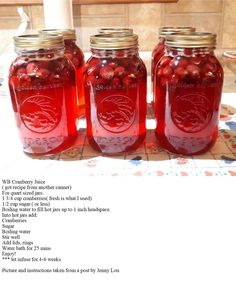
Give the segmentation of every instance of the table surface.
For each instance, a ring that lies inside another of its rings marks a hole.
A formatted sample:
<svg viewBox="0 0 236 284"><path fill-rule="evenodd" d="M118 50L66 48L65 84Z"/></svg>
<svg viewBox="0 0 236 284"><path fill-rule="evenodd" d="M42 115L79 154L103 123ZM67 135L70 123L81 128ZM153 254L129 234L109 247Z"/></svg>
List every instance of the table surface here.
<svg viewBox="0 0 236 284"><path fill-rule="evenodd" d="M1 132L0 147L0 172L6 175L10 175L14 172L20 175L25 173L32 174L36 173L42 175L65 175L70 176L74 175L83 176L236 176L236 93L223 93L222 100L218 139L212 149L203 155L193 156L183 156L170 153L158 146L154 133L155 122L152 116L150 104L148 104L147 127L147 133L145 141L135 152L129 153L120 156L110 157L104 156L92 149L88 143L86 136L86 122L82 119L79 123L78 138L72 147L65 151L49 157L31 158L23 153L16 126L7 85L7 80L2 74L0 69L0 128Z"/></svg>

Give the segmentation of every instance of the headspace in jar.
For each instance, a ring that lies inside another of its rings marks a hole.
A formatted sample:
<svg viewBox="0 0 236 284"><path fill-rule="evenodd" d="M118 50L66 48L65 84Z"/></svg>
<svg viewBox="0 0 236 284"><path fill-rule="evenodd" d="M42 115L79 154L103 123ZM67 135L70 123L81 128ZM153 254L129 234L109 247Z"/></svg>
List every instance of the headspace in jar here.
<svg viewBox="0 0 236 284"><path fill-rule="evenodd" d="M146 111L146 81L147 79L146 68L138 54L138 35L101 34L90 37L92 55L87 64L85 75L85 90L86 108L87 134L90 144L97 150L107 154L118 154L133 150L138 147L145 137L146 129L145 125Z"/></svg>
<svg viewBox="0 0 236 284"><path fill-rule="evenodd" d="M54 35L49 36L31 35L14 37L16 53L19 55L11 65L9 75L9 86L12 104L24 151L29 154L38 155L54 154L65 149L71 145L77 136L76 121L76 110L77 106L76 101L75 71L73 65L64 55L64 45L62 36Z"/></svg>
<svg viewBox="0 0 236 284"><path fill-rule="evenodd" d="M164 26L166 27L161 27L159 30L159 40L152 53L151 66L151 83L153 95L155 91L154 90L155 85L154 82L154 76L155 68L157 65L160 59L164 56L165 50L165 40L166 36L173 34L180 34L178 33L187 34L194 32L195 32L195 28L187 26L183 26L171 27ZM155 106L155 101L153 98L153 100Z"/></svg>
<svg viewBox="0 0 236 284"><path fill-rule="evenodd" d="M84 90L83 83L84 55L82 51L76 43L76 33L74 29L45 29L38 32L41 34L57 34L62 35L64 39L65 49L65 56L72 62L76 69L76 80L77 84L78 100L78 115L79 117L85 115L85 107Z"/></svg>
<svg viewBox="0 0 236 284"><path fill-rule="evenodd" d="M156 136L160 144L169 151L186 155L199 154L208 151L215 142L218 134L218 123L223 80L223 69L214 54L214 50L216 43L216 35L209 33L195 33L188 35L168 35L166 41L167 48L166 55L160 60L156 69L155 78L156 85L155 90L156 107L155 112L157 124L156 131Z"/></svg>

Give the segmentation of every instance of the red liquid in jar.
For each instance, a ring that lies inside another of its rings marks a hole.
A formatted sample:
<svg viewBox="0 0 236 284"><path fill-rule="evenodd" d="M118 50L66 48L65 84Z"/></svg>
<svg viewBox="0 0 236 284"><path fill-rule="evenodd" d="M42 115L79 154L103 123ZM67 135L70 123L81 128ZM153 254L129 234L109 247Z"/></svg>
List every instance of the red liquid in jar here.
<svg viewBox="0 0 236 284"><path fill-rule="evenodd" d="M85 115L85 107L84 88L83 80L84 62L84 56L82 50L75 44L74 40L65 40L65 54L68 59L72 62L75 67L76 71L77 93L78 91L78 116L82 116Z"/></svg>
<svg viewBox="0 0 236 284"><path fill-rule="evenodd" d="M191 56L192 49L185 49L186 56L166 56L161 59L156 70L156 93L155 91L156 109L155 111L157 124L156 131L156 136L161 146L174 153L189 155L202 153L208 151L215 142L218 134L218 128L219 110L222 91L223 77L223 70L217 59L211 54L198 54Z"/></svg>
<svg viewBox="0 0 236 284"><path fill-rule="evenodd" d="M91 145L97 150L107 154L117 154L128 151L132 151L138 147L145 137L146 129L145 125L146 113L146 70L145 66L139 57L133 56L130 58L122 58L123 51L116 51L116 56L120 56L121 58L92 58L88 61L85 79L86 118L87 122L87 136Z"/></svg>
<svg viewBox="0 0 236 284"><path fill-rule="evenodd" d="M77 108L76 99L75 72L73 67L66 57L62 57L55 59L45 60L47 59L34 60L32 54L29 58L17 58L12 64L10 68L9 82L9 86L12 103L17 125L23 145L24 151L29 154L40 155L53 154L63 150L70 146L77 136L76 121L76 112ZM46 56L53 57L53 54Z"/></svg>
<svg viewBox="0 0 236 284"><path fill-rule="evenodd" d="M152 87L154 87L153 83L154 81L155 72L155 68L161 58L164 56L165 46L164 42L165 42L164 38L161 38L159 42L154 49L152 53L151 70L151 79ZM154 93L154 88L153 91Z"/></svg>

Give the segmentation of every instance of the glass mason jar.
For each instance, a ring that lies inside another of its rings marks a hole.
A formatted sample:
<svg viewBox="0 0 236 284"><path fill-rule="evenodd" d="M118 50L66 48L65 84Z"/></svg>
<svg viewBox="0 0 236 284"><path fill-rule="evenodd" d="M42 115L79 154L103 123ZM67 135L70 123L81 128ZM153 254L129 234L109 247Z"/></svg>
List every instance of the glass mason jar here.
<svg viewBox="0 0 236 284"><path fill-rule="evenodd" d="M145 122L146 116L146 107L147 75L146 68L138 53L138 35L99 34L90 37L92 55L87 63L84 80L85 84L86 115L87 127L87 137L92 147L105 154L117 154L122 153L136 149L145 138L146 130Z"/></svg>
<svg viewBox="0 0 236 284"><path fill-rule="evenodd" d="M159 40L152 53L151 64L151 80L152 94L156 93L155 92L154 88L155 88L154 82L154 78L155 68L157 65L160 59L164 56L165 52L165 47L166 49L165 43L165 39L167 35L176 34L180 34L178 33L184 34L188 34L194 32L195 32L195 28L187 26L180 26L178 27L161 27L159 30ZM155 106L155 97L153 94L153 103Z"/></svg>
<svg viewBox="0 0 236 284"><path fill-rule="evenodd" d="M85 101L84 96L83 75L83 71L85 62L84 61L84 55L82 51L78 46L76 43L76 33L74 29L47 29L39 31L40 34L57 34L62 35L64 39L65 49L65 56L72 62L76 69L76 78L78 97L78 117L84 116L85 114Z"/></svg>
<svg viewBox="0 0 236 284"><path fill-rule="evenodd" d="M155 132L160 145L171 152L187 155L199 154L208 151L216 141L218 134L218 124L223 81L223 69L214 54L216 42L216 35L208 33L194 33L190 35L168 35L166 41L167 48L165 56L160 60L157 66L155 76L155 93L156 107L155 112L157 125Z"/></svg>
<svg viewBox="0 0 236 284"><path fill-rule="evenodd" d="M54 35L49 36L31 35L20 36L14 37L15 49L18 56L13 62L10 67L9 74L9 86L13 109L15 114L16 122L23 145L24 152L34 155L47 155L56 153L65 149L72 145L77 135L76 122L76 111L77 107L76 96L75 69L71 62L64 56L64 44L62 36Z"/></svg>

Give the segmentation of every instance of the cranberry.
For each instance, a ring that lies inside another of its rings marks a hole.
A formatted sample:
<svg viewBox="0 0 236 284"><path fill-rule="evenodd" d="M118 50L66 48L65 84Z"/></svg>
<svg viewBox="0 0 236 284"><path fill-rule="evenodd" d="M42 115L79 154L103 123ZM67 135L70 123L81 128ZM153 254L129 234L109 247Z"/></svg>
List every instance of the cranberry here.
<svg viewBox="0 0 236 284"><path fill-rule="evenodd" d="M124 57L125 53L125 51L123 50L120 50L116 51L116 56L119 57Z"/></svg>
<svg viewBox="0 0 236 284"><path fill-rule="evenodd" d="M184 54L187 56L191 56L192 54L192 48L185 48L184 50Z"/></svg>
<svg viewBox="0 0 236 284"><path fill-rule="evenodd" d="M48 70L44 68L41 68L37 70L36 75L36 76L41 78L42 79L46 79L49 75L50 74Z"/></svg>
<svg viewBox="0 0 236 284"><path fill-rule="evenodd" d="M197 65L199 65L202 61L202 60L201 56L198 56L191 58L191 63Z"/></svg>
<svg viewBox="0 0 236 284"><path fill-rule="evenodd" d="M183 58L181 58L178 63L178 67L181 67L186 68L187 67L189 63L188 60L187 60Z"/></svg>
<svg viewBox="0 0 236 284"><path fill-rule="evenodd" d="M38 69L38 65L34 62L31 62L27 64L26 70L28 75L33 76L35 75Z"/></svg>
<svg viewBox="0 0 236 284"><path fill-rule="evenodd" d="M179 80L179 76L175 74L173 74L173 76L171 78L170 83L175 84L177 84Z"/></svg>
<svg viewBox="0 0 236 284"><path fill-rule="evenodd" d="M115 77L111 80L113 81L111 82L114 87L117 87L121 85L121 82L119 78Z"/></svg>
<svg viewBox="0 0 236 284"><path fill-rule="evenodd" d="M174 72L175 72L176 76L177 75L182 79L186 77L188 73L188 72L185 68L181 67L177 67Z"/></svg>
<svg viewBox="0 0 236 284"><path fill-rule="evenodd" d="M110 62L112 63L107 64L115 70L117 68L118 64L114 62Z"/></svg>
<svg viewBox="0 0 236 284"><path fill-rule="evenodd" d="M62 71L61 74L61 75L63 79L68 79L66 78L70 77L70 70L69 69L65 67Z"/></svg>
<svg viewBox="0 0 236 284"><path fill-rule="evenodd" d="M27 72L25 68L21 67L17 70L16 74L18 77L25 76Z"/></svg>
<svg viewBox="0 0 236 284"><path fill-rule="evenodd" d="M121 66L120 66L118 67L114 70L114 72L115 76L121 78L123 78L126 74L125 68Z"/></svg>
<svg viewBox="0 0 236 284"><path fill-rule="evenodd" d="M178 64L178 60L176 60L175 58L171 60L169 64L169 65L172 69L176 68L176 67Z"/></svg>
<svg viewBox="0 0 236 284"><path fill-rule="evenodd" d="M206 63L203 67L202 71L206 73L209 72L213 72L213 74L216 70L217 69L215 64L210 63Z"/></svg>
<svg viewBox="0 0 236 284"><path fill-rule="evenodd" d="M163 68L163 75L167 77L171 76L173 73L173 71L171 67L169 66L167 66Z"/></svg>
<svg viewBox="0 0 236 284"><path fill-rule="evenodd" d="M214 82L215 80L215 76L212 72L208 71L210 72L206 72L203 77L203 82L205 83Z"/></svg>
<svg viewBox="0 0 236 284"><path fill-rule="evenodd" d="M111 67L107 65L107 66L102 67L100 70L100 76L105 79L107 80L111 80L114 76L114 70L111 68L113 67Z"/></svg>
<svg viewBox="0 0 236 284"><path fill-rule="evenodd" d="M104 78L99 77L99 78L96 79L96 84L99 85L104 85L108 84L108 80L107 80Z"/></svg>
<svg viewBox="0 0 236 284"><path fill-rule="evenodd" d="M157 72L156 73L158 77L161 77L163 74L163 68L157 68Z"/></svg>
<svg viewBox="0 0 236 284"><path fill-rule="evenodd" d="M136 78L137 77L133 74L126 76L123 80L123 82L124 86L128 87L130 85L135 82Z"/></svg>
<svg viewBox="0 0 236 284"><path fill-rule="evenodd" d="M189 74L192 78L199 78L200 76L200 68L193 64L189 64L191 65L188 65L186 69Z"/></svg>
<svg viewBox="0 0 236 284"><path fill-rule="evenodd" d="M61 78L60 75L53 73L49 76L49 80L52 84L53 83L59 82Z"/></svg>

